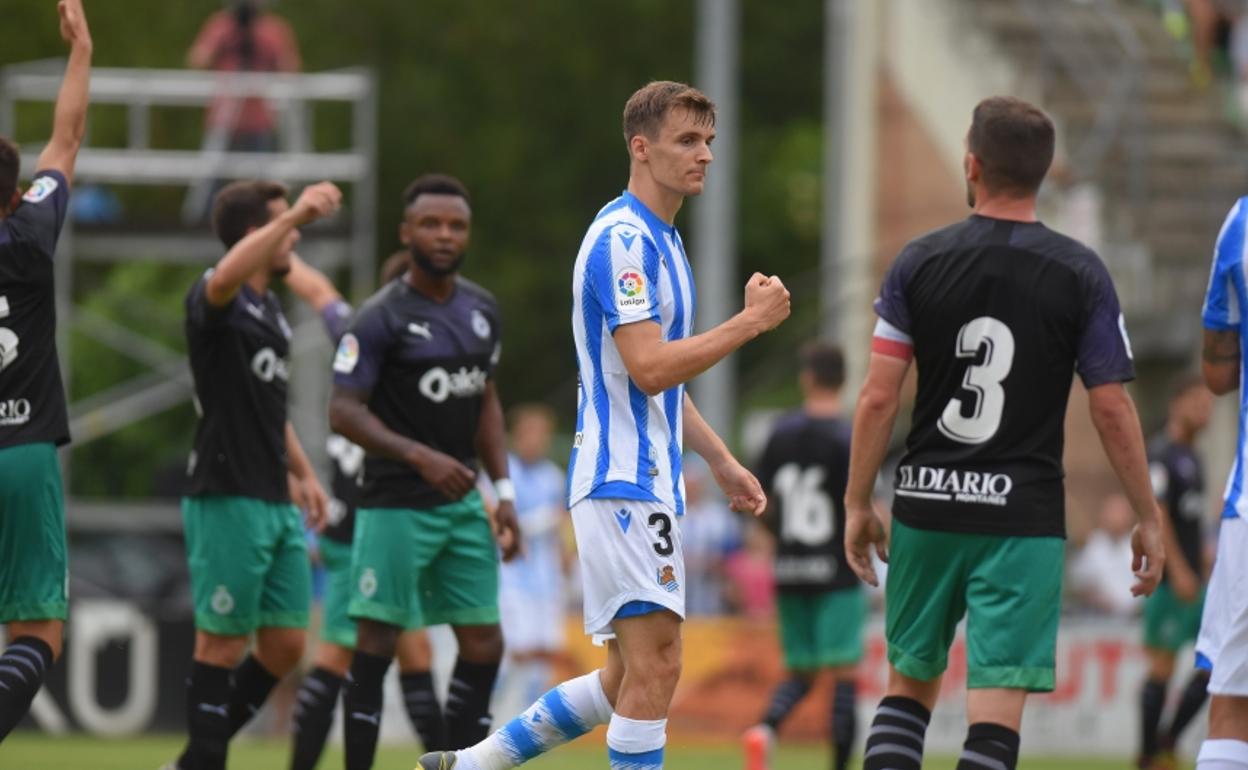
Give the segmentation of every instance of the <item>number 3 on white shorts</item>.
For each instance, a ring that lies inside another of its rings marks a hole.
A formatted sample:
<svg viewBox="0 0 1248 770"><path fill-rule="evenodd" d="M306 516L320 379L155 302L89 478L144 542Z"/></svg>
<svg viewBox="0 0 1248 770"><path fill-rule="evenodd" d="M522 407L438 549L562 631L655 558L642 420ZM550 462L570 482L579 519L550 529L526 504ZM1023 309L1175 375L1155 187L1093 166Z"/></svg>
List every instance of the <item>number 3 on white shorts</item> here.
<svg viewBox="0 0 1248 770"><path fill-rule="evenodd" d="M974 408L970 417L963 416L964 396L954 396L946 406L938 423L939 430L949 439L966 444L982 444L991 439L999 429L1005 402L1005 393L1001 383L1010 373L1015 352L1015 340L1009 327L995 318L983 316L969 322L960 329L954 354L959 358L974 358L982 347L986 347L983 362L968 367L965 373L962 388L974 394Z"/></svg>

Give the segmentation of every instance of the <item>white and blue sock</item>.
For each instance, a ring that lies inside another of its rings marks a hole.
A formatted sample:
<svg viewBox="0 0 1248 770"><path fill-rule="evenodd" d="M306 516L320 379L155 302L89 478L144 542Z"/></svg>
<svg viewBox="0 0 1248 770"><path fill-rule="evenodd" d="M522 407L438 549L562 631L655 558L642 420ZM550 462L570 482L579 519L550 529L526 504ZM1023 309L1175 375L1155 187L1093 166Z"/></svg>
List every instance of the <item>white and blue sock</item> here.
<svg viewBox="0 0 1248 770"><path fill-rule="evenodd" d="M508 770L571 740L612 719L612 710L601 684L599 670L563 683L546 693L525 711L484 740L470 748L457 752L458 767L468 770Z"/></svg>
<svg viewBox="0 0 1248 770"><path fill-rule="evenodd" d="M608 752L611 770L662 770L664 759L664 748L666 741L666 719L656 720L634 720L617 714L612 716L607 735Z"/></svg>
<svg viewBox="0 0 1248 770"><path fill-rule="evenodd" d="M1248 742L1228 739L1208 739L1203 742L1196 765L1196 770L1248 770Z"/></svg>

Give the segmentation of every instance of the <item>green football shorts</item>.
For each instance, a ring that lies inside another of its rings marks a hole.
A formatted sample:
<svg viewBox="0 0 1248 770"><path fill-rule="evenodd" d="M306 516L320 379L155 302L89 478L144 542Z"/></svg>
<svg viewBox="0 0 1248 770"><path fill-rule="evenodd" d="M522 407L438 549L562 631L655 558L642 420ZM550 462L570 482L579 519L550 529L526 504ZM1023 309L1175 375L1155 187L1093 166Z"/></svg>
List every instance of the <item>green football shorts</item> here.
<svg viewBox="0 0 1248 770"><path fill-rule="evenodd" d="M18 621L63 620L67 618L68 598L67 552L62 480L56 449L52 443L32 443L0 449L0 623Z"/></svg>
<svg viewBox="0 0 1248 770"><path fill-rule="evenodd" d="M1190 603L1180 601L1168 582L1162 582L1154 593L1146 600L1143 613L1144 629L1144 646L1151 649L1177 652L1187 643L1195 641L1199 634L1205 593L1203 587L1198 598Z"/></svg>
<svg viewBox="0 0 1248 770"><path fill-rule="evenodd" d="M319 546L323 565L326 571L327 583L323 604L320 636L324 641L344 647L354 649L357 639L355 622L348 616L348 605L351 600L353 583L351 577L352 545L322 537Z"/></svg>
<svg viewBox="0 0 1248 770"><path fill-rule="evenodd" d="M779 591L777 598L780 632L786 667L791 671L811 671L824 667L848 666L858 663L863 655L863 632L867 611L867 600L862 587L856 587L807 593Z"/></svg>
<svg viewBox="0 0 1248 770"><path fill-rule="evenodd" d="M498 594L498 552L480 495L475 489L460 501L422 510L391 508L362 508L357 510L352 557L352 598L347 612L352 619L368 619L405 628L417 628L427 625L490 625L499 623Z"/></svg>
<svg viewBox="0 0 1248 770"><path fill-rule="evenodd" d="M1052 691L1055 681L1056 638L1060 613L1064 547L1061 537L1016 537L936 531L917 529L893 520L886 590L886 635L889 661L900 674L926 682L942 674L947 666L947 655L961 617L967 616L968 688L1003 688L1042 692Z"/></svg>
<svg viewBox="0 0 1248 770"><path fill-rule="evenodd" d="M196 629L218 635L239 636L264 627L307 628L310 603L310 567L300 511L289 503L276 503L252 498L225 496L183 497L182 505L185 537L192 584Z"/></svg>

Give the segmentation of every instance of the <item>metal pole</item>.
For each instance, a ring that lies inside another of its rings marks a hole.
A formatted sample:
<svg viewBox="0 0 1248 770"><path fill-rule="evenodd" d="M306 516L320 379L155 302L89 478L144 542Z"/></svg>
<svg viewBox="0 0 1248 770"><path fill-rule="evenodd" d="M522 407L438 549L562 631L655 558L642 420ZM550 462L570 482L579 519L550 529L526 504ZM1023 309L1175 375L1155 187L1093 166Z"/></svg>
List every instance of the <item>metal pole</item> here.
<svg viewBox="0 0 1248 770"><path fill-rule="evenodd" d="M874 291L873 280L875 213L878 5L871 0L825 0L823 233L821 249L820 301L821 333L844 347L847 366L846 393L854 395L865 371L868 339L872 323L869 299Z"/></svg>
<svg viewBox="0 0 1248 770"><path fill-rule="evenodd" d="M737 253L736 220L738 189L738 152L740 125L738 116L739 76L740 0L699 0L696 40L696 84L717 104L717 121L713 163L703 193L693 206L694 265L698 294L696 329L706 330L728 319L740 301L736 278ZM735 356L730 356L699 377L693 385L699 410L710 426L722 436L729 438L733 430L736 401Z"/></svg>

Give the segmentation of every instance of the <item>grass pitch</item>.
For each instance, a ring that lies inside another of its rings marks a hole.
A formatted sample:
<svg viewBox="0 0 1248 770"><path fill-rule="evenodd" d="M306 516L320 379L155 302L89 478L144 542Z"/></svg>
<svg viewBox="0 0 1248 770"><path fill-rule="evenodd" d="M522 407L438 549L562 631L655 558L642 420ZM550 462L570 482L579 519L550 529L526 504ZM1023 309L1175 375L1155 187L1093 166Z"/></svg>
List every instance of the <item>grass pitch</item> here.
<svg viewBox="0 0 1248 770"><path fill-rule="evenodd" d="M115 740L81 737L52 737L18 732L10 736L0 747L0 768L7 770L155 770L175 756L181 748L181 740L177 735ZM740 754L735 746L691 746L673 745L668 748L666 770L734 770L741 767ZM289 744L278 740L241 740L231 748L229 770L284 770L289 760ZM606 767L605 748L587 742L563 748L526 766L535 770L589 770ZM1020 770L1121 770L1129 765L1128 760L1050 759L1024 757L1020 762ZM773 770L817 770L828 766L826 750L821 747L783 746ZM417 755L412 747L382 747L374 766L375 770L412 770ZM329 746L320 764L320 770L336 770L343 766L341 751ZM924 763L927 770L953 770L957 759L935 756Z"/></svg>

